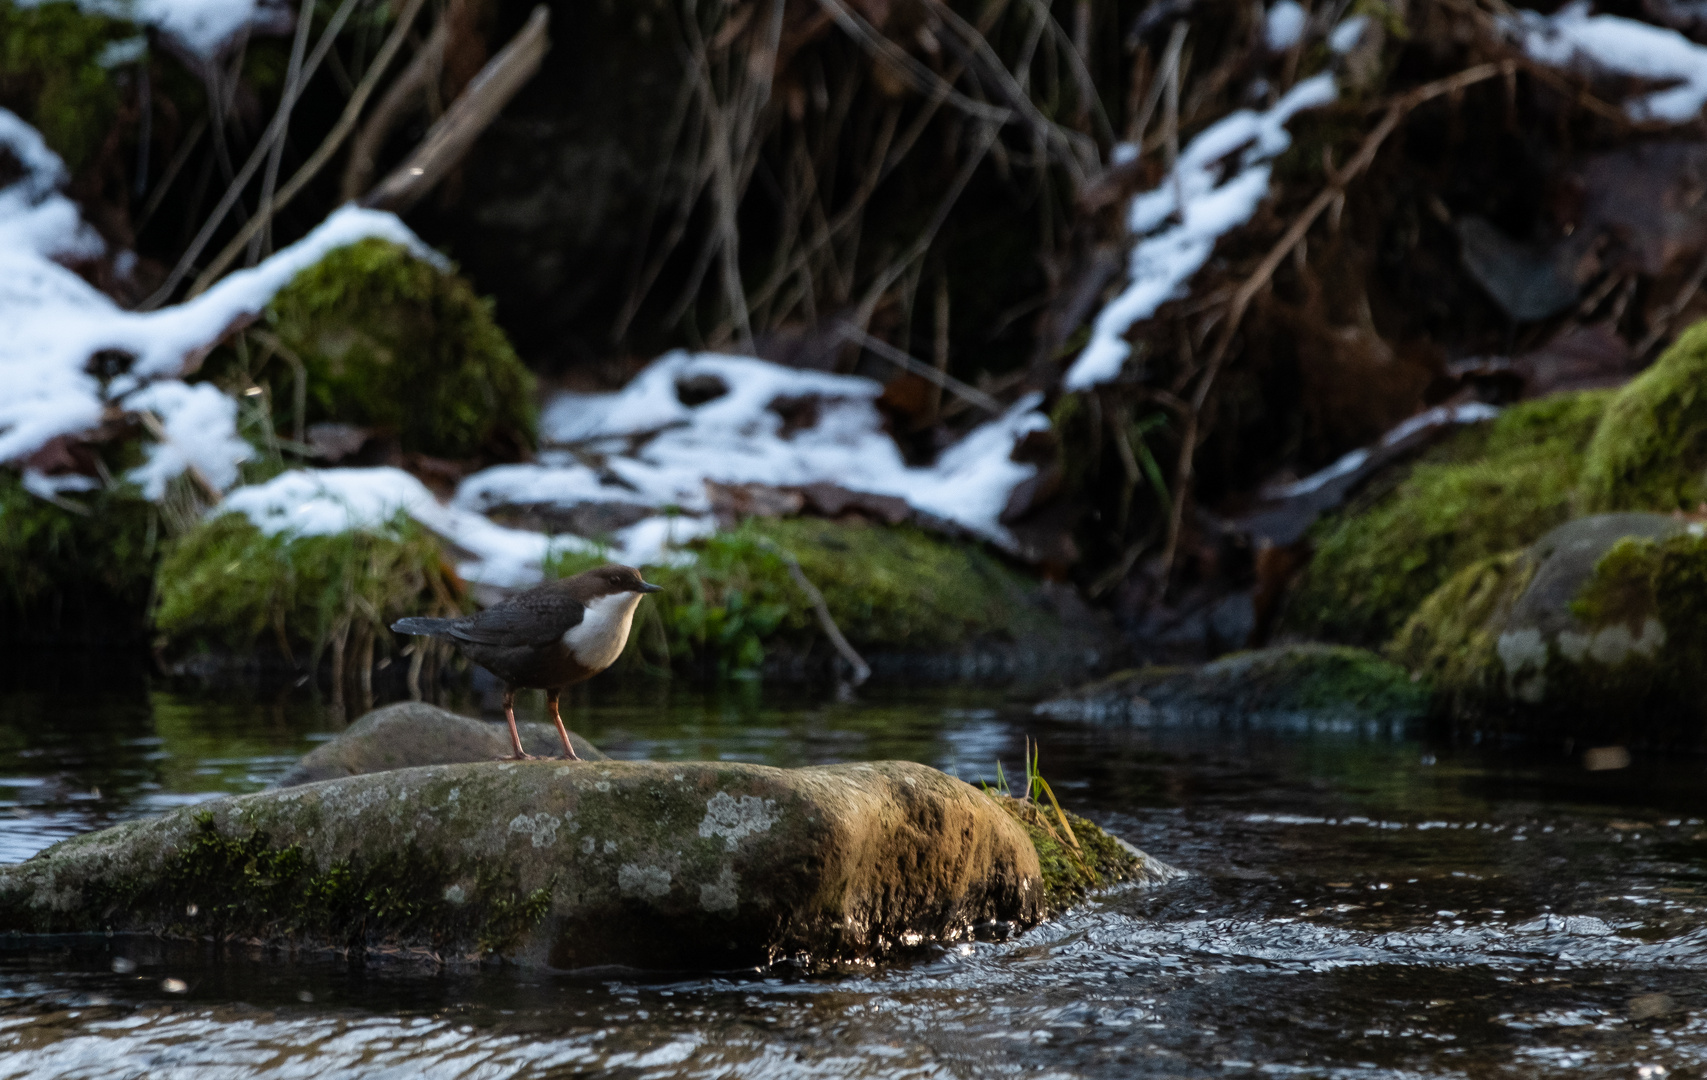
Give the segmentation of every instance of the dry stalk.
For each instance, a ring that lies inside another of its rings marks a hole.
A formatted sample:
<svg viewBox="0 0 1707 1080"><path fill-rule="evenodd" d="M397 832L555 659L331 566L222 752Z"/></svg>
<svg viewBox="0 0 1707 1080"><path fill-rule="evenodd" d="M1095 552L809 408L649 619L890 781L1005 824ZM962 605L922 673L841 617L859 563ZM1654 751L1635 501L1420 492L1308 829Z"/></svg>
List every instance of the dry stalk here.
<svg viewBox="0 0 1707 1080"><path fill-rule="evenodd" d="M302 0L299 10L285 84L279 109L287 118L293 109L302 85L302 69L314 6L314 0ZM286 139L274 138L269 154L259 201L260 206L266 205L274 194ZM253 266L271 245L271 223L251 240L245 264Z"/></svg>
<svg viewBox="0 0 1707 1080"><path fill-rule="evenodd" d="M407 0L390 34L371 63L332 130L310 158L297 171L275 197L259 208L256 214L212 261L197 279L187 295L192 297L204 291L217 279L244 248L250 238L262 228L312 180L336 152L354 128L363 107L403 42L425 0ZM179 261L185 272L207 239L203 238ZM169 281L156 296L168 296L177 283ZM209 238L221 213L202 230ZM326 38L332 36L329 26Z"/></svg>
<svg viewBox="0 0 1707 1080"><path fill-rule="evenodd" d="M1404 93L1389 103L1379 124L1364 138L1357 152L1304 209L1234 293L1213 348L1202 367L1182 433L1166 544L1163 553L1164 572L1170 572L1177 549L1198 436L1201 411L1251 301L1270 281L1274 272L1304 237L1317 218L1343 193L1347 184L1370 166L1384 141L1410 112L1423 103L1516 70L1516 61L1506 60L1478 65Z"/></svg>

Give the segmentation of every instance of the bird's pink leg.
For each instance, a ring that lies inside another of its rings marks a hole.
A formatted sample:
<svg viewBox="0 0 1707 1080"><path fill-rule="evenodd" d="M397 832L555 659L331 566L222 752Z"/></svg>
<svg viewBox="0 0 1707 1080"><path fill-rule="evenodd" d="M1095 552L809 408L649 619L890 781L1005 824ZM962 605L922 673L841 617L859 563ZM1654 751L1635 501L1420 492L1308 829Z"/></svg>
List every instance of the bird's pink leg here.
<svg viewBox="0 0 1707 1080"><path fill-rule="evenodd" d="M559 705L560 689L551 689L546 692L549 710L562 740L565 752L563 756L568 760L580 760L572 745L567 731L560 716Z"/></svg>
<svg viewBox="0 0 1707 1080"><path fill-rule="evenodd" d="M534 756L526 753L523 749L514 714L514 703L515 693L513 689L507 687L503 699L504 710L509 727L514 752L513 759L518 760L532 760Z"/></svg>

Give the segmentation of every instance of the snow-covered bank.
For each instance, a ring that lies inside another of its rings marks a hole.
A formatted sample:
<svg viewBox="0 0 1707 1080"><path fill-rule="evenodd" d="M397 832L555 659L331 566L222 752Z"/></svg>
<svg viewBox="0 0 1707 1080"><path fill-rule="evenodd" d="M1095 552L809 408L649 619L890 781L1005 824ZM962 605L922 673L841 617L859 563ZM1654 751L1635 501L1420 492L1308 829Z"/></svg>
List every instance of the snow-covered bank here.
<svg viewBox="0 0 1707 1080"><path fill-rule="evenodd" d="M787 486L829 482L854 491L902 498L917 510L949 521L1003 546L1013 542L998 520L1015 486L1035 475L1035 466L1011 460L1015 440L1048 424L1031 395L946 450L931 467L908 467L874 404L883 387L868 379L792 369L747 357L676 352L655 361L619 393L565 394L547 404L541 432L548 447L541 464L499 466L470 476L457 491L456 506L481 512L505 505L574 505L607 502L678 508L693 515L710 512L706 482ZM717 395L692 406L692 390Z"/></svg>
<svg viewBox="0 0 1707 1080"><path fill-rule="evenodd" d="M1677 85L1628 99L1623 107L1632 120L1642 122L1686 123L1697 117L1707 100L1707 49L1676 31L1612 15L1589 15L1589 5L1579 0L1549 17L1532 11L1522 11L1506 24L1530 58L1548 66L1604 72Z"/></svg>
<svg viewBox="0 0 1707 1080"><path fill-rule="evenodd" d="M189 394L180 378L188 360L213 345L235 322L255 316L293 277L332 250L370 236L389 240L443 266L443 260L392 214L349 207L338 209L310 234L250 269L230 274L197 298L149 313L126 311L62 263L101 258L106 246L59 188L66 180L64 167L35 130L12 113L0 108L0 141L27 169L21 178L0 192L0 361L0 462L26 458L56 437L81 433L99 425L108 409L157 411L172 445L167 453L157 449L136 479L157 499L167 479L192 463L223 489L236 481L236 467L250 452L235 431L236 409L199 408L193 422L173 423L177 410L205 398L206 391ZM128 370L104 384L89 369L91 357L107 350L132 356Z"/></svg>

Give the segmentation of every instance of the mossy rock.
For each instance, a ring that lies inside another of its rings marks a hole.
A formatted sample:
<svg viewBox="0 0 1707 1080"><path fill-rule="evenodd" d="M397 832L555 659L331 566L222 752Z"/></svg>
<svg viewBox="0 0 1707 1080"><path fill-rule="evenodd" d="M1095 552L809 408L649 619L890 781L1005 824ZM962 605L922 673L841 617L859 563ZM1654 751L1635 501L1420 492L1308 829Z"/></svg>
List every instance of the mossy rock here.
<svg viewBox="0 0 1707 1080"><path fill-rule="evenodd" d="M1526 545L1576 514L1577 487L1585 449L1597 435L1610 393L1585 390L1512 406L1491 423L1461 430L1422 458L1395 482L1378 483L1312 530L1313 558L1288 595L1282 624L1285 635L1380 647L1431 593L1456 573L1484 559Z"/></svg>
<svg viewBox="0 0 1707 1080"><path fill-rule="evenodd" d="M647 576L664 588L640 613L630 651L643 654L661 629L674 663L724 672L759 668L770 649L828 649L813 606L792 577L779 549L795 556L805 576L821 593L837 626L856 648L941 652L981 639L1050 641L1072 636L1055 611L1040 600L1039 583L1005 565L976 543L951 541L914 527L809 518L781 519L752 518L738 527L692 543L693 561L647 568ZM547 572L565 577L604 560L599 555L559 555Z"/></svg>
<svg viewBox="0 0 1707 1080"><path fill-rule="evenodd" d="M50 503L26 491L17 474L0 469L0 618L0 641L48 643L134 642L145 638L145 616L158 549L158 517L155 508L130 491L107 489L90 496L72 495L66 499L88 509L84 514Z"/></svg>
<svg viewBox="0 0 1707 1080"><path fill-rule="evenodd" d="M1404 668L1369 651L1353 647L1307 644L1239 652L1193 668L1152 667L1119 673L1037 706L1038 712L1066 720L1151 722L1194 721L1368 722L1385 725L1402 724L1428 716L1431 688Z"/></svg>
<svg viewBox="0 0 1707 1080"><path fill-rule="evenodd" d="M1655 514L1612 514L1582 518L1555 529L1527 549L1486 560L1459 573L1421 607L1389 646L1388 655L1440 687L1442 708L1457 722L1481 729L1658 745L1701 746L1707 736L1707 672L1700 663L1707 640L1707 541L1699 527Z"/></svg>
<svg viewBox="0 0 1707 1080"><path fill-rule="evenodd" d="M1153 858L1086 819L1034 800L994 794L990 797L1025 829L1038 853L1044 891L1044 906L1047 916L1063 912L1093 894L1122 883L1153 885L1165 883L1181 875L1180 871Z"/></svg>
<svg viewBox="0 0 1707 1080"><path fill-rule="evenodd" d="M513 751L506 724L463 716L423 702L395 703L366 713L331 740L313 749L276 782L275 787L291 787L320 781L428 765L471 763L508 758ZM558 757L562 752L561 740L553 724L521 722L517 724L525 752L540 757ZM573 731L569 734L578 756L584 760L605 760L607 756Z"/></svg>
<svg viewBox="0 0 1707 1080"><path fill-rule="evenodd" d="M239 513L215 515L170 543L157 572L154 624L169 651L180 652L194 648L243 652L265 639L289 657L302 648L315 653L354 627L370 629L388 649L393 636L385 629L399 617L417 614L451 614L463 610L463 589L437 539L402 514L383 528L319 536L267 534Z"/></svg>
<svg viewBox="0 0 1707 1080"><path fill-rule="evenodd" d="M1693 510L1707 500L1707 321L1687 329L1650 367L1613 395L1587 449L1581 480L1583 508L1591 513L1626 510L1667 512L1678 509Z"/></svg>
<svg viewBox="0 0 1707 1080"><path fill-rule="evenodd" d="M422 950L445 959L493 956L562 968L615 964L674 969L731 969L794 959L813 964L871 960L927 943L1005 936L1036 923L1046 912L1040 864L1028 833L989 796L932 768L904 761L783 770L744 763L537 762L418 767L229 798L67 840L20 864L0 869L0 932L143 932L331 948Z"/></svg>
<svg viewBox="0 0 1707 1080"><path fill-rule="evenodd" d="M368 238L334 250L295 277L266 307L264 319L307 368L307 413L310 421L337 421L384 430L397 438L402 450L455 459L510 460L534 444L536 428L535 383L492 318L491 306L457 273L443 271L388 240ZM294 392L289 372L277 364L271 368L279 430L288 430Z"/></svg>
<svg viewBox="0 0 1707 1080"><path fill-rule="evenodd" d="M119 111L120 94L111 70L98 62L104 50L113 43L137 37L144 31L133 22L84 11L77 3L57 2L26 6L0 0L0 105L12 110L37 130L74 173L98 151Z"/></svg>

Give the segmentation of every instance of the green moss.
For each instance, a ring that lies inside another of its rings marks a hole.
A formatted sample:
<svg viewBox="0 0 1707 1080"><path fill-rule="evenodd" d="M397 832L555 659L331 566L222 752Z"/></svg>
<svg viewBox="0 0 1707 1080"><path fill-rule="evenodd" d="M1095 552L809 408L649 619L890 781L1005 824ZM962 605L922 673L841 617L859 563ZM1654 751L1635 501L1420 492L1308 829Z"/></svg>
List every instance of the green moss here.
<svg viewBox="0 0 1707 1080"><path fill-rule="evenodd" d="M283 342L302 358L308 371L308 419L333 420L386 429L398 437L403 450L459 459L482 456L509 458L535 441L534 382L493 320L490 302L480 299L462 277L442 271L391 242L370 238L335 250L296 276L270 303L264 316ZM277 425L287 430L292 392L289 374L276 365L271 369Z"/></svg>
<svg viewBox="0 0 1707 1080"><path fill-rule="evenodd" d="M275 847L266 832L254 829L246 836L225 835L218 829L211 814L202 814L192 837L157 870L140 879L104 880L86 895L87 907L109 919L120 913L127 924L156 921L171 933L196 936L267 938L306 936L360 948L371 942L419 944L442 950L472 940L482 953L501 954L515 947L550 909L550 886L523 893L512 880L484 864L455 865L410 845L373 860L340 860L321 871L299 845ZM31 920L39 931L60 928L40 923L41 913Z"/></svg>
<svg viewBox="0 0 1707 1080"><path fill-rule="evenodd" d="M24 7L7 0L0 0L0 104L19 114L40 132L48 144L74 173L96 152L109 130L118 111L119 94L110 72L96 62L108 43L137 36L142 30L133 23L84 12L71 2L56 2Z"/></svg>
<svg viewBox="0 0 1707 1080"><path fill-rule="evenodd" d="M1580 483L1585 511L1692 509L1707 499L1707 321L1689 328L1653 365L1614 394L1587 450Z"/></svg>
<svg viewBox="0 0 1707 1080"><path fill-rule="evenodd" d="M1141 860L1093 822L1070 813L1063 814L1071 828L1073 840L1069 840L1052 808L1031 800L1023 800L993 793L989 796L1025 829L1038 853L1043 882L1045 917L1064 911L1087 897L1090 893L1137 877L1141 869Z"/></svg>
<svg viewBox="0 0 1707 1080"><path fill-rule="evenodd" d="M1387 657L1419 674L1442 691L1449 706L1456 708L1487 694L1490 679L1498 678L1496 646L1504 615L1521 595L1534 575L1535 564L1522 550L1485 558L1461 570L1431 594L1410 617L1386 649Z"/></svg>
<svg viewBox="0 0 1707 1080"><path fill-rule="evenodd" d="M807 578L820 590L840 630L857 648L946 649L983 635L1006 634L1029 627L1045 617L1024 601L1031 584L974 544L952 543L915 528L799 518L748 520L736 528L692 543L693 563L647 569L647 575L665 590L647 602L653 613L642 616L630 648L642 648L652 618L661 622L673 661L726 672L757 667L770 645L783 643L805 648L823 637L812 604L791 577L777 547L794 554ZM604 560L595 555L562 555L547 568L555 576L568 576Z"/></svg>
<svg viewBox="0 0 1707 1080"><path fill-rule="evenodd" d="M154 507L122 490L105 489L92 496L75 495L67 498L89 509L87 515L64 509L28 493L15 473L0 469L0 616L7 627L0 638L19 640L77 637L105 638L140 633L156 557L157 522Z"/></svg>
<svg viewBox="0 0 1707 1080"><path fill-rule="evenodd" d="M1525 545L1572 516L1579 464L1609 396L1603 392L1578 392L1511 407L1489 426L1460 432L1417 464L1396 488L1374 491L1318 525L1312 534L1316 554L1288 598L1285 629L1303 636L1377 646L1388 640L1425 598L1459 571L1483 559Z"/></svg>
<svg viewBox="0 0 1707 1080"><path fill-rule="evenodd" d="M223 514L209 520L172 542L159 567L156 626L167 640L181 647L192 643L243 651L267 633L288 656L294 646L306 645L317 651L346 626L365 624L377 633L397 618L413 614L445 614L459 609L460 586L436 539L402 515L384 529L319 536L267 535L240 514Z"/></svg>

